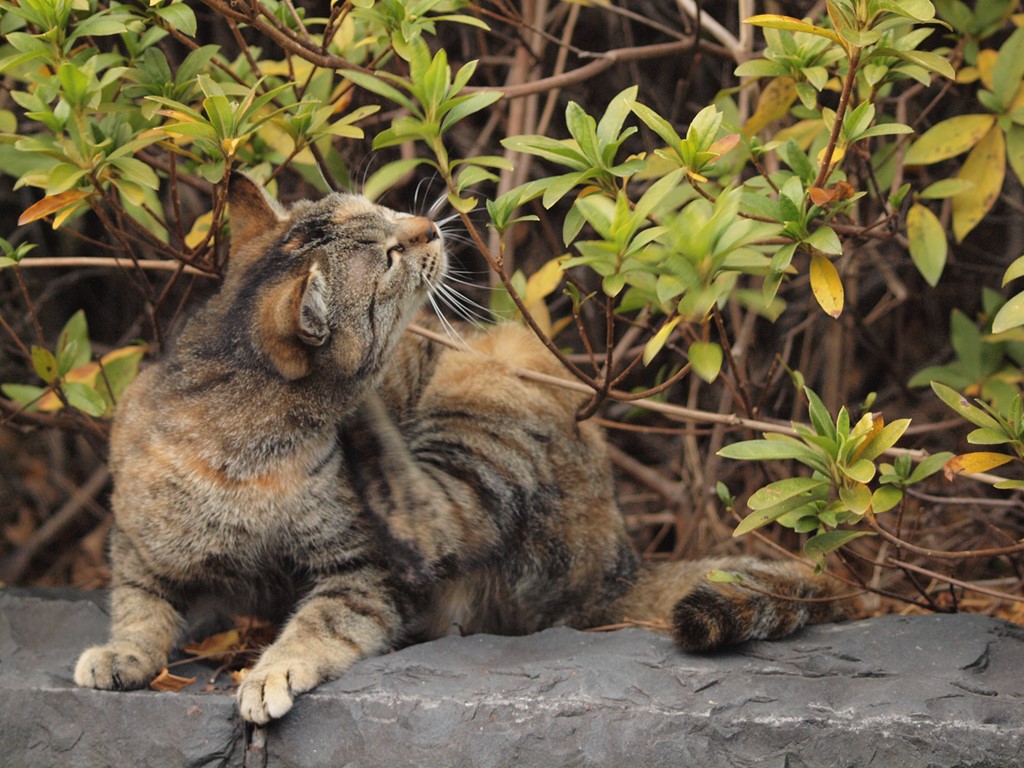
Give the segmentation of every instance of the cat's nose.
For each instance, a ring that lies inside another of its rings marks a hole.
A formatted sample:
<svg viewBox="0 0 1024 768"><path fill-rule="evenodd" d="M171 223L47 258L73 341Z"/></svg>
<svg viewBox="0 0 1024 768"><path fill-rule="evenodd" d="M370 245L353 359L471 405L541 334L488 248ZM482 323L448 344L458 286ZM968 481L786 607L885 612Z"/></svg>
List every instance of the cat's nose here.
<svg viewBox="0 0 1024 768"><path fill-rule="evenodd" d="M422 217L411 217L400 220L397 235L400 242L407 245L422 244L432 242L440 238L440 233L436 224L428 218Z"/></svg>

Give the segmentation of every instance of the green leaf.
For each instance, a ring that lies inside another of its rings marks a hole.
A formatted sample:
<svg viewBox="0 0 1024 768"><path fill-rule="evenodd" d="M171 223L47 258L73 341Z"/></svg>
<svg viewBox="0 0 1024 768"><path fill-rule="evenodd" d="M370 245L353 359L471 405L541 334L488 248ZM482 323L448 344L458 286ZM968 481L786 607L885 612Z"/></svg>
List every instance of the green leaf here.
<svg viewBox="0 0 1024 768"><path fill-rule="evenodd" d="M1000 309L993 320L992 327L993 333L1000 333L1019 326L1024 325L1024 292L1017 294L1008 300Z"/></svg>
<svg viewBox="0 0 1024 768"><path fill-rule="evenodd" d="M364 183L362 193L369 200L376 200L387 190L415 168L428 162L425 158L412 158L408 159L397 160L387 164L377 171Z"/></svg>
<svg viewBox="0 0 1024 768"><path fill-rule="evenodd" d="M606 295L613 298L619 294L625 286L625 275L620 273L615 273L604 277L602 283L602 289ZM645 354L646 356L646 347Z"/></svg>
<svg viewBox="0 0 1024 768"><path fill-rule="evenodd" d="M1014 260L1006 270L1004 273L1002 281L1002 286L1006 286L1010 282L1024 275L1024 255Z"/></svg>
<svg viewBox="0 0 1024 768"><path fill-rule="evenodd" d="M50 351L44 348L33 345L31 349L31 355L34 369L38 376L48 383L54 381L58 375L58 367L56 359Z"/></svg>
<svg viewBox="0 0 1024 768"><path fill-rule="evenodd" d="M845 531L829 531L821 533L809 539L805 544L803 550L806 556L820 562L824 559L825 555L845 545L851 541L864 536L875 535L867 531Z"/></svg>
<svg viewBox="0 0 1024 768"><path fill-rule="evenodd" d="M868 138L893 135L906 135L914 132L912 128L904 124L892 122L894 123L883 123L871 126L857 133L855 140L860 141Z"/></svg>
<svg viewBox="0 0 1024 768"><path fill-rule="evenodd" d="M839 499L846 505L849 510L855 514L860 515L864 514L871 505L871 489L861 482L856 482L851 485L840 485L839 492Z"/></svg>
<svg viewBox="0 0 1024 768"><path fill-rule="evenodd" d="M158 8L154 11L163 21L189 37L194 37L197 32L197 20L194 12L186 3L173 1L169 4Z"/></svg>
<svg viewBox="0 0 1024 768"><path fill-rule="evenodd" d="M441 133L445 132L456 123L470 115L483 110L492 105L502 97L502 93L498 91L482 91L454 100L454 104L444 117L441 124Z"/></svg>
<svg viewBox="0 0 1024 768"><path fill-rule="evenodd" d="M102 416L107 409L107 405L102 396L94 389L86 384L79 382L65 382L60 386L70 405L87 414L94 417Z"/></svg>
<svg viewBox="0 0 1024 768"><path fill-rule="evenodd" d="M58 358L62 356L62 351L68 343L74 343L76 347L76 353L70 361L69 369L80 367L91 361L92 351L88 335L88 326L84 310L77 310L68 320L65 324L58 339L57 349L58 353Z"/></svg>
<svg viewBox="0 0 1024 768"><path fill-rule="evenodd" d="M392 101L407 108L412 113L419 114L412 100L399 90L385 81L383 77L379 75L352 71L345 71L344 76L362 88Z"/></svg>
<svg viewBox="0 0 1024 768"><path fill-rule="evenodd" d="M1006 133L1006 143L1007 159L1012 169L1018 180L1024 182L1024 126L1013 124Z"/></svg>
<svg viewBox="0 0 1024 768"><path fill-rule="evenodd" d="M962 395L951 388L937 381L932 381L930 385L938 397L948 406L968 421L982 428L997 430L1001 430L999 422L979 408L969 403Z"/></svg>
<svg viewBox="0 0 1024 768"><path fill-rule="evenodd" d="M874 491L871 498L871 509L876 514L881 514L890 510L896 506L902 501L904 494L901 489L891 485L884 485Z"/></svg>
<svg viewBox="0 0 1024 768"><path fill-rule="evenodd" d="M975 445L993 445L1013 443L1015 439L1001 430L995 430L987 428L978 428L969 433L967 437L968 443Z"/></svg>
<svg viewBox="0 0 1024 768"><path fill-rule="evenodd" d="M828 486L828 482L822 479L801 477L780 480L763 487L751 495L747 503L749 508L753 510L764 510L796 497Z"/></svg>
<svg viewBox="0 0 1024 768"><path fill-rule="evenodd" d="M849 466L839 464L839 469L848 477L860 484L865 484L871 481L875 474L875 467L872 461L865 459L861 459Z"/></svg>
<svg viewBox="0 0 1024 768"><path fill-rule="evenodd" d="M907 234L910 252L913 262L924 279L932 287L936 286L942 274L947 260L948 246L945 231L940 221L930 209L919 203L915 203L907 213Z"/></svg>
<svg viewBox="0 0 1024 768"><path fill-rule="evenodd" d="M30 407L44 395L45 395L48 389L34 386L11 383L0 385L0 390L6 396L20 405L26 407Z"/></svg>
<svg viewBox="0 0 1024 768"><path fill-rule="evenodd" d="M827 438L834 443L837 439L837 432L830 415L819 396L807 386L803 390L808 401L808 409L810 418L815 431L817 434Z"/></svg>
<svg viewBox="0 0 1024 768"><path fill-rule="evenodd" d="M930 185L920 192L917 197L921 199L945 199L951 197L956 194L966 191L973 187L973 183L965 180L953 178L940 180Z"/></svg>
<svg viewBox="0 0 1024 768"><path fill-rule="evenodd" d="M1021 85L1022 78L1024 78L1024 28L1018 28L1009 37L1000 48L996 62L991 72L993 93L1004 110L1009 107Z"/></svg>
<svg viewBox="0 0 1024 768"><path fill-rule="evenodd" d="M136 345L118 349L104 355L100 362L101 370L95 379L95 385L107 404L109 409L116 405L125 389L137 376L140 362L146 350L145 345Z"/></svg>
<svg viewBox="0 0 1024 768"><path fill-rule="evenodd" d="M896 420L884 427L864 446L858 452L860 458L872 461L889 449L898 441L912 421L905 418Z"/></svg>
<svg viewBox="0 0 1024 768"><path fill-rule="evenodd" d="M909 50L905 51L893 49L876 49L880 55L894 55L913 64L952 80L955 79L955 71L947 58L938 54L928 51Z"/></svg>
<svg viewBox="0 0 1024 768"><path fill-rule="evenodd" d="M908 484L914 484L924 480L941 470L948 460L954 456L949 452L940 452L927 457L918 464L908 478Z"/></svg>
<svg viewBox="0 0 1024 768"><path fill-rule="evenodd" d="M737 77L757 77L755 78L787 76L788 70L779 63L764 59L753 59L742 63L735 68L734 73Z"/></svg>
<svg viewBox="0 0 1024 768"><path fill-rule="evenodd" d="M723 350L719 344L710 342L695 342L689 348L687 354L693 370L696 375L706 382L711 383L717 378L723 363Z"/></svg>
<svg viewBox="0 0 1024 768"><path fill-rule="evenodd" d="M644 124L662 138L670 149L677 152L682 140L671 124L653 110L638 102L632 105L631 109Z"/></svg>
<svg viewBox="0 0 1024 768"><path fill-rule="evenodd" d="M601 145L607 145L615 141L619 138L625 120L631 112L639 88L634 85L625 89L613 97L596 127L596 135Z"/></svg>
<svg viewBox="0 0 1024 768"><path fill-rule="evenodd" d="M809 245L827 254L834 255L842 255L842 245L834 230L830 227L826 226L822 226L810 235L804 242Z"/></svg>
<svg viewBox="0 0 1024 768"><path fill-rule="evenodd" d="M875 0L874 7L877 11L884 11L920 21L931 21L935 16L935 9L931 0Z"/></svg>
<svg viewBox="0 0 1024 768"><path fill-rule="evenodd" d="M815 468L819 468L824 464L822 456L809 447L795 440L764 439L739 442L724 447L718 451L718 455L725 458L740 460L770 460L795 459Z"/></svg>
<svg viewBox="0 0 1024 768"><path fill-rule="evenodd" d="M790 511L786 505L780 505L765 511L756 511L746 516L734 530L731 536L736 537L740 536L769 524L783 515Z"/></svg>
<svg viewBox="0 0 1024 768"><path fill-rule="evenodd" d="M69 41L84 37L106 36L125 33L127 31L125 14L109 15L99 13L85 19L77 24L73 32L69 37Z"/></svg>

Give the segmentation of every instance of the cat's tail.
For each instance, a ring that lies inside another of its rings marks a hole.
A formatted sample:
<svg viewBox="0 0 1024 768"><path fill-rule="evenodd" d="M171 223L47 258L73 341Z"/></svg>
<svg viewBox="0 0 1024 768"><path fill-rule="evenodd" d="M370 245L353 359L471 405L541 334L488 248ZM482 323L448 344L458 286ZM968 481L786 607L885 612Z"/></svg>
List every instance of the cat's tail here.
<svg viewBox="0 0 1024 768"><path fill-rule="evenodd" d="M805 625L847 618L858 609L858 601L849 596L853 589L823 574L815 574L798 563L766 561L750 557L723 557L704 560L650 563L643 566L634 585L618 604L616 612L622 622L635 622L669 630L682 649L689 651L704 651L748 640L781 638ZM723 571L731 575L729 581L711 581L706 577L710 571Z"/></svg>

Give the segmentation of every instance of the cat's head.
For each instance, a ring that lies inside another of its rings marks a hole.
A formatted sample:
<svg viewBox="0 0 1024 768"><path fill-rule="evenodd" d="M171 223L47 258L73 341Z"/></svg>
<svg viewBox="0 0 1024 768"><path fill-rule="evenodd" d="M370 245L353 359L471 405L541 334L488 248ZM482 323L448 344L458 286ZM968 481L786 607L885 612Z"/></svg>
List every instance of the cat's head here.
<svg viewBox="0 0 1024 768"><path fill-rule="evenodd" d="M316 202L300 202L286 210L267 196L262 188L243 174L233 174L229 189L229 214L232 236L230 263L222 292L229 308L245 318L249 339L284 379L297 380L315 373L348 380L369 379L382 368L408 321L444 274L447 262L443 240L437 226L430 219L399 213L372 203L359 195L332 194Z"/></svg>

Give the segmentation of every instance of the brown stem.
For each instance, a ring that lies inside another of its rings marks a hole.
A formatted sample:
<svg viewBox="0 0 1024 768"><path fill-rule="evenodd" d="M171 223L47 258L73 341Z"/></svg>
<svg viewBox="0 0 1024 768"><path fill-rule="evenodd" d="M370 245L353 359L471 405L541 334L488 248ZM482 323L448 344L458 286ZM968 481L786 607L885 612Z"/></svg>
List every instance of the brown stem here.
<svg viewBox="0 0 1024 768"><path fill-rule="evenodd" d="M872 513L868 512L864 518L870 528L884 539L900 548L922 555L938 559L956 560L994 557L1024 552L1024 542L1005 547L973 550L945 551L916 546L892 534L881 526Z"/></svg>
<svg viewBox="0 0 1024 768"><path fill-rule="evenodd" d="M965 589L1001 599L1024 603L1024 595L1015 595L1011 593L991 589L957 579L948 575L944 575L926 568L887 557L886 562L899 568L915 572Z"/></svg>
<svg viewBox="0 0 1024 768"><path fill-rule="evenodd" d="M820 188L825 184L830 174L832 159L843 124L843 119L848 106L856 76L861 52L860 48L856 48L849 62L848 74L844 82L843 89L836 112L835 121L821 163L821 168L813 186Z"/></svg>

